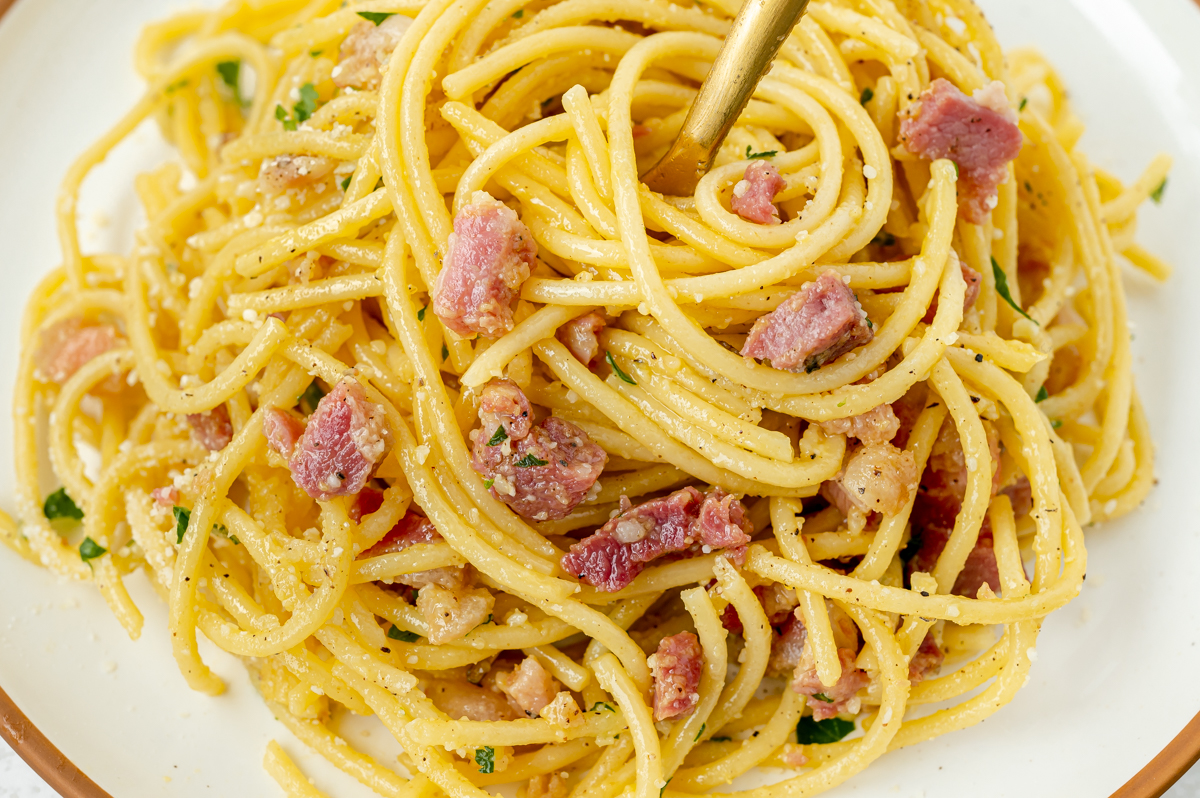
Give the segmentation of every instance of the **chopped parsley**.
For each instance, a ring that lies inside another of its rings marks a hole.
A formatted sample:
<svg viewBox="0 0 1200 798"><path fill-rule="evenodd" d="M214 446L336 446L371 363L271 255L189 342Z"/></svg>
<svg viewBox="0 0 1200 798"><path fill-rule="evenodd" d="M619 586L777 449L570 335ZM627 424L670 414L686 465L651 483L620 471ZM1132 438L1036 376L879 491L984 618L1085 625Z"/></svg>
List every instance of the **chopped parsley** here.
<svg viewBox="0 0 1200 798"><path fill-rule="evenodd" d="M232 93L234 97L240 104L245 102L242 98L240 92L240 76L241 60L232 60L230 61L223 61L216 64L216 69L222 81L229 89Z"/></svg>
<svg viewBox="0 0 1200 798"><path fill-rule="evenodd" d="M428 309L428 305L424 305L417 313L417 317L418 321L423 321L425 317L426 311Z"/></svg>
<svg viewBox="0 0 1200 798"><path fill-rule="evenodd" d="M860 104L864 105L872 100L874 96L874 91L869 87L865 87L860 96Z"/></svg>
<svg viewBox="0 0 1200 798"><path fill-rule="evenodd" d="M381 12L359 11L357 15L373 23L378 26L389 17L395 15L396 12Z"/></svg>
<svg viewBox="0 0 1200 798"><path fill-rule="evenodd" d="M1032 317L1013 300L1007 281L1007 276L994 257L992 257L991 262L997 293L1017 312L1035 324L1037 323Z"/></svg>
<svg viewBox="0 0 1200 798"><path fill-rule="evenodd" d="M441 349L441 356L443 361L448 359L449 352L447 347L444 343Z"/></svg>
<svg viewBox="0 0 1200 798"><path fill-rule="evenodd" d="M491 489L495 481L494 478L487 478L483 483L486 489Z"/></svg>
<svg viewBox="0 0 1200 798"><path fill-rule="evenodd" d="M548 461L537 458L534 454L530 453L513 463L516 467L527 468L537 466L544 466L548 464Z"/></svg>
<svg viewBox="0 0 1200 798"><path fill-rule="evenodd" d="M515 19L519 19L523 18L524 14L524 9L519 9L510 16Z"/></svg>
<svg viewBox="0 0 1200 798"><path fill-rule="evenodd" d="M352 179L353 175L352 174L347 176L341 181L340 185L343 192L347 191Z"/></svg>
<svg viewBox="0 0 1200 798"><path fill-rule="evenodd" d="M315 379L299 398L298 402L305 415L310 415L315 411L320 401L326 394Z"/></svg>
<svg viewBox="0 0 1200 798"><path fill-rule="evenodd" d="M1061 427L1064 422L1060 419L1055 419L1051 421L1051 426L1053 429L1057 429Z"/></svg>
<svg viewBox="0 0 1200 798"><path fill-rule="evenodd" d="M886 231L882 231L874 237L870 243L875 245L887 247L894 246L896 242L896 239L894 235Z"/></svg>
<svg viewBox="0 0 1200 798"><path fill-rule="evenodd" d="M174 506L172 510L176 523L177 544L181 544L189 524L190 520L190 509Z"/></svg>
<svg viewBox="0 0 1200 798"><path fill-rule="evenodd" d="M797 740L799 744L827 744L839 741L855 730L855 722L835 717L820 721L816 721L810 716L804 716L798 723L796 729Z"/></svg>
<svg viewBox="0 0 1200 798"><path fill-rule="evenodd" d="M960 171L959 166L956 161L951 161L954 168L955 176L957 182L960 176Z"/></svg>
<svg viewBox="0 0 1200 798"><path fill-rule="evenodd" d="M412 632L401 629L393 624L387 631L387 638L409 643L415 642L419 640L420 636Z"/></svg>
<svg viewBox="0 0 1200 798"><path fill-rule="evenodd" d="M185 78L172 83L165 87L164 92L166 94L171 94L178 90L188 86L190 81Z"/></svg>
<svg viewBox="0 0 1200 798"><path fill-rule="evenodd" d="M309 53L312 58L316 58L323 54L323 49L314 49Z"/></svg>
<svg viewBox="0 0 1200 798"><path fill-rule="evenodd" d="M61 518L68 518L80 521L83 517L83 512L66 492L65 487L59 489L47 497L43 506L43 512L46 518L50 520Z"/></svg>
<svg viewBox="0 0 1200 798"><path fill-rule="evenodd" d="M297 126L296 122L290 118L287 112L282 105L277 104L275 111L275 118L282 123L285 130L292 131L296 130Z"/></svg>
<svg viewBox="0 0 1200 798"><path fill-rule="evenodd" d="M89 537L86 537L79 547L80 556L82 561L86 563L93 559L97 558L106 553L107 549L99 545Z"/></svg>
<svg viewBox="0 0 1200 798"><path fill-rule="evenodd" d="M299 124L308 120L316 109L319 95L313 84L309 82L304 84L299 91L300 98L293 106L291 116L282 105L277 105L275 111L275 118L281 122L286 131L295 131Z"/></svg>
<svg viewBox="0 0 1200 798"><path fill-rule="evenodd" d="M812 697L817 700L827 703L833 703L833 700L824 693L815 693Z"/></svg>
<svg viewBox="0 0 1200 798"><path fill-rule="evenodd" d="M612 351L606 351L606 360L612 369L615 375L624 382L631 385L637 385L636 381L621 369L617 364L611 352Z"/></svg>
<svg viewBox="0 0 1200 798"><path fill-rule="evenodd" d="M1156 188L1150 194L1151 199L1157 204L1161 204L1167 184L1167 178L1164 178Z"/></svg>
<svg viewBox="0 0 1200 798"><path fill-rule="evenodd" d="M604 711L615 712L616 710L612 705L606 702L597 702L587 711L594 712Z"/></svg>
<svg viewBox="0 0 1200 798"><path fill-rule="evenodd" d="M694 742L698 742L706 729L706 723L702 723L702 725L694 738Z"/></svg>
<svg viewBox="0 0 1200 798"><path fill-rule="evenodd" d="M753 152L752 147L747 144L745 158L750 160L771 158L778 154L778 150L773 150L758 152Z"/></svg>
<svg viewBox="0 0 1200 798"><path fill-rule="evenodd" d="M500 425L490 438L487 444L489 446L494 446L498 445L508 438L508 435L503 425Z"/></svg>
<svg viewBox="0 0 1200 798"><path fill-rule="evenodd" d="M1018 106L1018 113L1024 110L1028 103L1028 97L1022 97Z"/></svg>
<svg viewBox="0 0 1200 798"><path fill-rule="evenodd" d="M1039 403L1047 399L1049 395L1047 389L1043 384L1039 389L1035 397L1035 403Z"/></svg>
<svg viewBox="0 0 1200 798"><path fill-rule="evenodd" d="M665 782L660 790L660 798L662 798L664 794L666 788L669 784L673 777L669 777Z"/></svg>
<svg viewBox="0 0 1200 798"><path fill-rule="evenodd" d="M477 749L475 753L475 761L479 768L479 772L483 774L489 774L493 773L495 764L494 759L494 749L489 746Z"/></svg>

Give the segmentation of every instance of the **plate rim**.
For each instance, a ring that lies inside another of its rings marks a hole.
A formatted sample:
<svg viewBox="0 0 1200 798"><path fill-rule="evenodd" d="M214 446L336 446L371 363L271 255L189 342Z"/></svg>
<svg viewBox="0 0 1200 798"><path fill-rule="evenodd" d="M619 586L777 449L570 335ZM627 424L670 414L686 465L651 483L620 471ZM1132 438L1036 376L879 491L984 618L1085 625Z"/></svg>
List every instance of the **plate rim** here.
<svg viewBox="0 0 1200 798"><path fill-rule="evenodd" d="M0 736L24 762L63 798L114 798L98 785L46 737L0 686ZM1111 794L1110 798L1159 798L1200 759L1200 711L1162 750L1123 785ZM0 23L14 4L17 0L0 0ZM1192 0L1193 4L1200 10L1200 0Z"/></svg>

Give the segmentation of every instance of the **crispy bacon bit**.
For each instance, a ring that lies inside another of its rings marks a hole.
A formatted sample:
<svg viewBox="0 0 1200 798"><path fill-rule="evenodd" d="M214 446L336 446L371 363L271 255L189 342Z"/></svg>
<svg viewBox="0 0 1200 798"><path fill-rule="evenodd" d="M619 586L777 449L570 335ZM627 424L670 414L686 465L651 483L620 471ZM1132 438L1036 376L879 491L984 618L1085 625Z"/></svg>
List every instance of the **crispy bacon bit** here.
<svg viewBox="0 0 1200 798"><path fill-rule="evenodd" d="M295 417L275 409L264 417L264 431L273 449L289 459L289 466L296 484L316 500L327 500L332 497L357 494L365 485L373 468L383 457L389 441L382 408L367 399L362 387L354 378L341 379L330 393L321 399L302 434L297 438L293 437L299 422Z"/></svg>
<svg viewBox="0 0 1200 798"><path fill-rule="evenodd" d="M769 359L774 368L794 371L802 367L807 371L811 371L872 340L873 332L865 313L854 294L836 272L831 270L822 274L816 281L807 283L797 292L786 299L773 311L756 321L741 351L743 358Z"/></svg>
<svg viewBox="0 0 1200 798"><path fill-rule="evenodd" d="M932 674L938 671L943 661L945 656L931 633L927 633L920 646L909 662L909 679L911 684L915 686Z"/></svg>
<svg viewBox="0 0 1200 798"><path fill-rule="evenodd" d="M291 189L299 189L313 184L330 174L337 165L337 161L327 157L283 154L263 162L259 176L259 189L266 194L278 194Z"/></svg>
<svg viewBox="0 0 1200 798"><path fill-rule="evenodd" d="M966 287L963 305L964 314L972 308L981 290L982 276L959 259L959 264ZM938 309L938 297L940 293L940 289L935 294L927 311L922 321L927 324L931 324ZM957 255L951 249L951 256L957 259Z"/></svg>
<svg viewBox="0 0 1200 798"><path fill-rule="evenodd" d="M811 697L809 703L815 720L819 721L833 717L843 712L857 714L861 706L861 699L856 696L857 692L868 685L870 680L866 672L854 666L856 652L849 648L838 648L837 652L842 670L841 676L833 686L825 687L818 677L810 646L806 645L801 661L797 667L792 687L797 693Z"/></svg>
<svg viewBox="0 0 1200 798"><path fill-rule="evenodd" d="M358 560L400 552L414 545L436 542L442 540L433 523L427 518L409 510L380 541L359 555ZM450 590L457 590L465 587L468 576L465 566L454 566L432 569L393 577L395 582L417 588L435 584Z"/></svg>
<svg viewBox="0 0 1200 798"><path fill-rule="evenodd" d="M528 400L516 385L506 380L494 380L484 387L481 399L481 427L470 434L473 451L472 465L477 472L491 480L491 494L526 518L541 520L562 518L586 498L607 462L607 454L574 424L552 415L534 426Z"/></svg>
<svg viewBox="0 0 1200 798"><path fill-rule="evenodd" d="M598 311L593 311L563 325L556 333L556 338L566 346L573 356L586 366L590 365L597 357L600 346L597 334L605 328L606 324L604 315Z"/></svg>
<svg viewBox="0 0 1200 798"><path fill-rule="evenodd" d="M485 621L491 615L495 600L491 593L484 588L450 590L435 584L430 584L421 588L415 604L430 627L428 639L431 644L438 645L460 639Z"/></svg>
<svg viewBox="0 0 1200 798"><path fill-rule="evenodd" d="M446 326L463 336L472 336L478 333L489 338L498 338L514 327L513 310L520 288L536 265L537 246L529 230L519 219L516 213L484 192L478 191L471 198L471 203L460 210L453 221L454 231L450 236L443 268L438 274L433 290L433 311Z"/></svg>
<svg viewBox="0 0 1200 798"><path fill-rule="evenodd" d="M93 359L119 345L124 340L113 325L88 323L78 317L70 317L41 332L39 347L35 355L36 375L40 379L62 385L78 370Z"/></svg>
<svg viewBox="0 0 1200 798"><path fill-rule="evenodd" d="M398 14L389 17L377 25L367 20L356 23L342 43L339 53L339 62L332 72L332 81L340 88L350 87L369 90L377 89L381 81L382 68L412 22L411 18Z"/></svg>
<svg viewBox="0 0 1200 798"><path fill-rule="evenodd" d="M201 413L187 415L187 420L191 428L192 436L201 446L210 451L219 451L225 448L233 438L233 427L226 407L222 404L209 411Z"/></svg>
<svg viewBox="0 0 1200 798"><path fill-rule="evenodd" d="M821 422L822 429L831 434L840 434L855 438L868 445L885 443L892 440L900 428L900 420L889 404L882 404L862 414L845 418Z"/></svg>
<svg viewBox="0 0 1200 798"><path fill-rule="evenodd" d="M676 719L691 713L699 702L698 688L703 667L703 653L697 636L690 632L681 632L661 639L656 653L651 659L650 665L653 673L654 696L653 701L654 716L656 721Z"/></svg>
<svg viewBox="0 0 1200 798"><path fill-rule="evenodd" d="M483 721L517 720L518 714L504 697L488 689L458 680L431 680L425 692L434 705L449 716L453 720L465 719Z"/></svg>
<svg viewBox="0 0 1200 798"><path fill-rule="evenodd" d="M626 496L621 497L621 512L589 537L573 545L561 561L563 569L603 592L614 592L626 587L649 562L667 553L725 548L730 557L737 560L744 556L752 529L742 503L716 486L706 495L689 485L663 498L652 499L634 507Z"/></svg>
<svg viewBox="0 0 1200 798"><path fill-rule="evenodd" d="M900 138L905 147L914 154L931 160L949 158L958 166L960 203L964 217L972 223L981 224L997 203L997 188L1007 177L1007 165L1019 154L1023 140L1014 112L1009 108L1002 84L996 81L969 97L948 81L937 78L904 113L905 117L901 123Z"/></svg>
<svg viewBox="0 0 1200 798"><path fill-rule="evenodd" d="M793 613L789 613L779 630L779 634L773 639L767 670L768 675L779 677L793 674L802 661L807 645L807 632L803 621Z"/></svg>
<svg viewBox="0 0 1200 798"><path fill-rule="evenodd" d="M269 446L273 450L286 460L291 458L297 442L304 432L304 423L293 414L277 408L266 408L263 417L263 431Z"/></svg>
<svg viewBox="0 0 1200 798"><path fill-rule="evenodd" d="M755 160L745 171L742 180L735 184L731 201L732 210L745 220L761 224L776 225L781 223L778 209L773 202L776 195L786 187L786 182L774 165L767 160Z"/></svg>
<svg viewBox="0 0 1200 798"><path fill-rule="evenodd" d="M568 781L557 773L548 773L535 776L529 780L526 792L526 798L565 798L569 794Z"/></svg>
<svg viewBox="0 0 1200 798"><path fill-rule="evenodd" d="M907 504L917 486L918 474L912 454L885 443L864 446L852 455L845 465L838 485L855 508L867 513L878 512L888 515L893 515L901 511ZM841 510L840 501L834 498L834 502Z"/></svg>
<svg viewBox="0 0 1200 798"><path fill-rule="evenodd" d="M527 657L514 669L499 672L494 681L496 688L506 695L511 705L527 717L537 717L543 709L553 702L561 687L557 682L534 657Z"/></svg>
<svg viewBox="0 0 1200 798"><path fill-rule="evenodd" d="M382 507L384 496L383 492L370 487L364 487L358 494L355 501L349 509L349 516L355 523L360 523L364 517L371 515Z"/></svg>
<svg viewBox="0 0 1200 798"><path fill-rule="evenodd" d="M151 492L151 496L158 505L165 507L171 507L178 504L180 496L178 489L172 486L155 488Z"/></svg>

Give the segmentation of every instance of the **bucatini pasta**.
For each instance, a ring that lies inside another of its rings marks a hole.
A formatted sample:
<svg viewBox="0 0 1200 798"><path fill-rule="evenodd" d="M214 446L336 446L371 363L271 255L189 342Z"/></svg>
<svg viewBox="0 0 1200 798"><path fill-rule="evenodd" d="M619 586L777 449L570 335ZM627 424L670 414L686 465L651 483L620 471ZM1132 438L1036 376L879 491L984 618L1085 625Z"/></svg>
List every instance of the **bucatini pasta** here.
<svg viewBox="0 0 1200 798"><path fill-rule="evenodd" d="M143 622L123 580L143 568L168 603L173 654L188 685L216 696L224 687L197 652L198 634L243 659L272 712L305 744L382 796L476 798L495 785L516 783L528 798L671 798L718 788L762 765L796 773L738 796L812 795L845 781L887 751L977 723L1010 700L1027 678L1041 621L1080 592L1086 560L1082 527L1135 509L1152 485L1152 448L1131 373L1122 262L1164 280L1171 270L1134 241L1137 207L1162 195L1170 160L1160 156L1128 187L1090 163L1076 145L1083 130L1052 67L1032 51L1005 53L970 0L840 0L812 3L692 197L660 196L638 182L672 142L738 6L725 0L238 0L147 26L135 53L148 92L66 175L57 212L64 259L28 300L14 410L19 521L0 525L12 549L64 576L92 581L132 638ZM147 220L127 254L81 252L75 212L80 184L113 147L146 120L153 120L179 155L133 181ZM377 716L404 749L398 762L376 762L335 731L345 712ZM322 794L274 741L263 764L289 796ZM37 480L46 457L59 485Z"/></svg>

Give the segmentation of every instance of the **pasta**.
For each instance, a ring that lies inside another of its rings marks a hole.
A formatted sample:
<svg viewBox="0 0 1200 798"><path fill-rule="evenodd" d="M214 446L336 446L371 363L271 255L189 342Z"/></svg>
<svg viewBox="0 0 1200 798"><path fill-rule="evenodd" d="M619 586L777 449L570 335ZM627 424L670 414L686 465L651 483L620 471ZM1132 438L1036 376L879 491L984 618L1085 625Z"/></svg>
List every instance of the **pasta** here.
<svg viewBox="0 0 1200 798"><path fill-rule="evenodd" d="M660 196L637 180L671 144L738 5L721 0L232 0L217 10L187 12L147 27L135 51L146 95L68 171L57 212L64 259L27 302L14 412L20 524L3 515L0 532L14 551L64 576L93 582L131 638L144 622L124 579L142 568L168 604L174 658L191 688L219 696L224 685L197 653L198 633L244 661L265 701L299 740L381 796L479 798L493 785L517 784L528 798L669 798L708 791L765 765L795 773L736 795L813 795L846 781L888 751L975 724L1008 702L1027 679L1042 619L1079 593L1087 561L1082 527L1131 512L1153 484L1152 443L1132 379L1122 262L1163 281L1171 269L1135 242L1137 207L1161 199L1171 161L1161 155L1129 186L1092 164L1076 145L1083 130L1052 67L1034 51L1004 52L971 0L835 0L812 3L692 197ZM149 119L179 155L133 181L147 220L130 253L83 253L74 212L81 183L114 146ZM404 748L399 762L376 762L336 733L345 712L376 716ZM322 795L274 740L263 764L288 795ZM59 483L48 497L37 475L47 461Z"/></svg>

